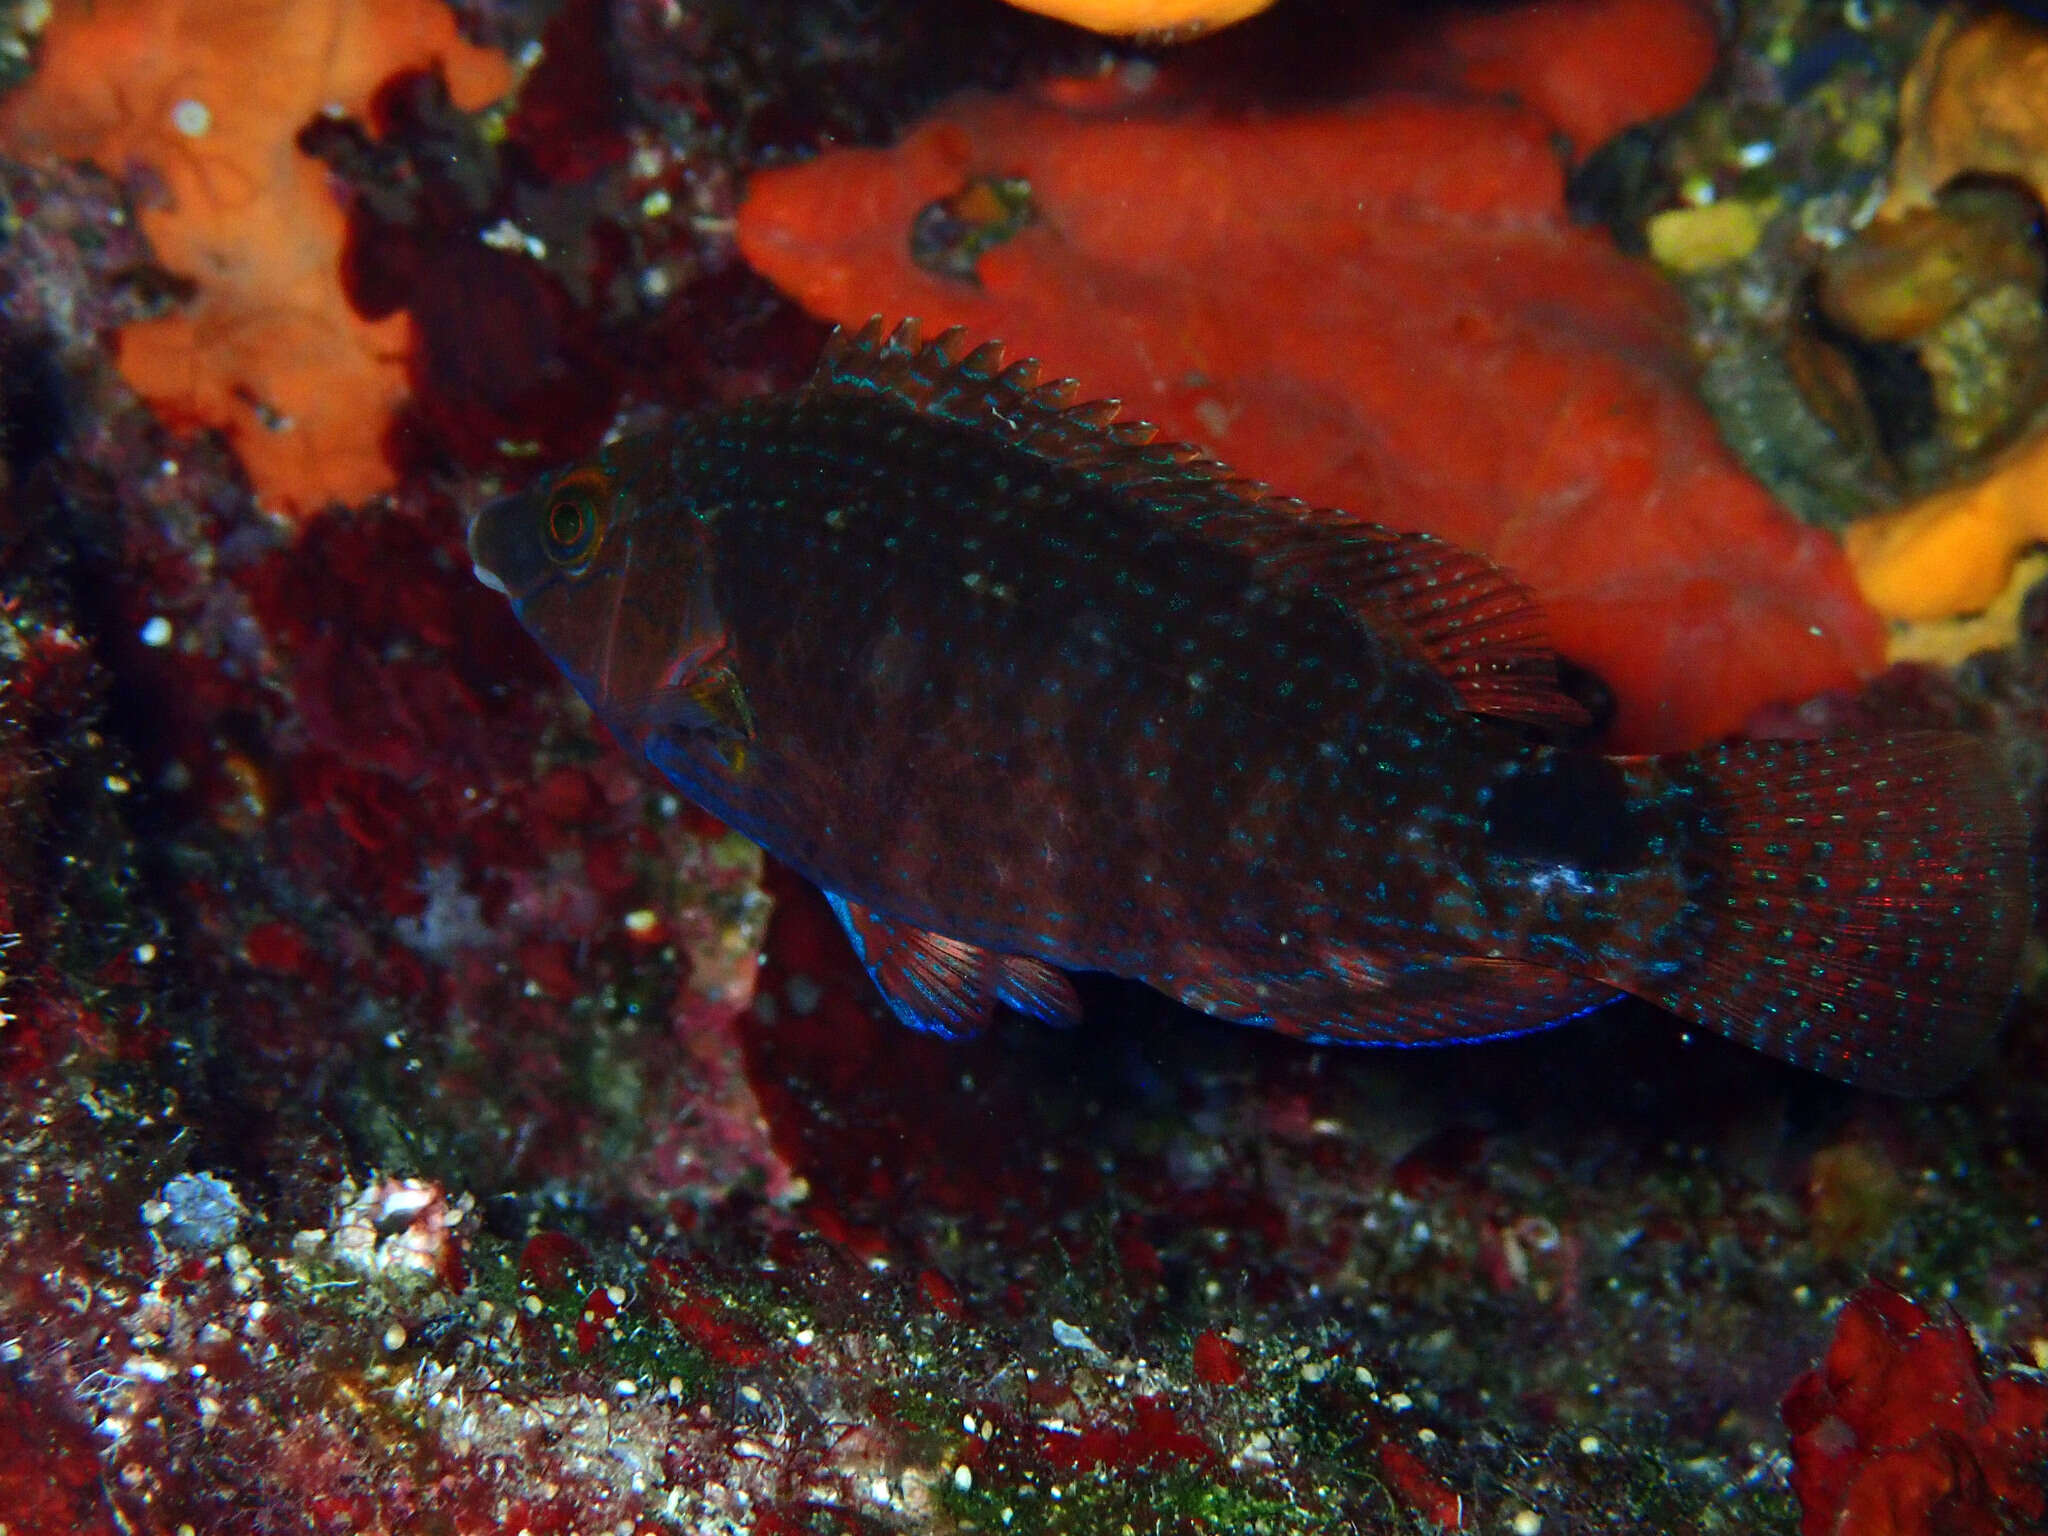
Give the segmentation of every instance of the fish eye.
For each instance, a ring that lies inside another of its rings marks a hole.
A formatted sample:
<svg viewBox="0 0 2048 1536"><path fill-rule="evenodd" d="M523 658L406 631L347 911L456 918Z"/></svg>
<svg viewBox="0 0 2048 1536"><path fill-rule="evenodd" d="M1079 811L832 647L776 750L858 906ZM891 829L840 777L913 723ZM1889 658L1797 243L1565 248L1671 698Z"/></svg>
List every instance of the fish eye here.
<svg viewBox="0 0 2048 1536"><path fill-rule="evenodd" d="M601 532L603 475L595 470L580 470L565 477L552 489L543 512L543 529L548 557L557 566L574 567L589 559Z"/></svg>

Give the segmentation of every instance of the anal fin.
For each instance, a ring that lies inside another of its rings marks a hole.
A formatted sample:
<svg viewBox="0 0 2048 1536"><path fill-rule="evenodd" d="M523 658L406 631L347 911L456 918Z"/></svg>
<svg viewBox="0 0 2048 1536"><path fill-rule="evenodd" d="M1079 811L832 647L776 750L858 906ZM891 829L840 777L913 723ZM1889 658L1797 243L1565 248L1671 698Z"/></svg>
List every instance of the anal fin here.
<svg viewBox="0 0 2048 1536"><path fill-rule="evenodd" d="M827 899L849 934L857 955L898 1017L911 1028L953 1039L976 1033L988 1022L997 1002L1054 1025L1072 1025L1081 1019L1079 1000L1070 980L1051 965L1028 957L998 954L970 943L898 922L827 891Z"/></svg>
<svg viewBox="0 0 2048 1536"><path fill-rule="evenodd" d="M1624 995L1615 988L1541 967L1477 958L1448 957L1384 968L1363 962L1283 975L1260 973L1166 985L1165 990L1196 1009L1315 1042L1399 1046L1469 1042L1535 1032L1586 1014Z"/></svg>

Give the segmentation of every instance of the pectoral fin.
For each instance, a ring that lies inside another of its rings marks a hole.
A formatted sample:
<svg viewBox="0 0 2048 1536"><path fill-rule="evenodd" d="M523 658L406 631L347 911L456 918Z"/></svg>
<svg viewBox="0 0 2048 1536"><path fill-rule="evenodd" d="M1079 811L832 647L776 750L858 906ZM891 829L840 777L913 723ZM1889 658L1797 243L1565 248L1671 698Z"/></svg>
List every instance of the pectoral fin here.
<svg viewBox="0 0 2048 1536"><path fill-rule="evenodd" d="M652 735L678 733L708 740L731 771L738 774L745 770L749 746L756 734L752 712L738 674L724 654L715 654L683 670L680 681L658 689L640 710L642 722Z"/></svg>
<svg viewBox="0 0 2048 1536"><path fill-rule="evenodd" d="M976 1033L987 1023L998 1002L1049 1023L1066 1026L1080 1021L1080 1003L1070 980L1053 967L1032 958L997 954L969 943L894 921L827 892L827 899L846 928L857 954L894 1012L911 1028L954 1039Z"/></svg>

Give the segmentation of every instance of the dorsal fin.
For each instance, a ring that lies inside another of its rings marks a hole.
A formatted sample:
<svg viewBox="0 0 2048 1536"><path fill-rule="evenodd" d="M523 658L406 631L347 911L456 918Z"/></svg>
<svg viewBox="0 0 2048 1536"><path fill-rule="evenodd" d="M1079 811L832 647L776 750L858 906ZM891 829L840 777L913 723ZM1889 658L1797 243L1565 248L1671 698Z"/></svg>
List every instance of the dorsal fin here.
<svg viewBox="0 0 2048 1536"><path fill-rule="evenodd" d="M1064 460L1109 446L1143 447L1157 432L1143 423L1117 423L1119 401L1074 402L1079 386L1072 378L1041 382L1041 365L1033 358L1005 365L1002 345L990 341L970 348L964 327L952 327L925 343L918 321L907 318L891 330L876 316L857 331L836 330L805 388L815 392L887 393L915 410L999 434L1047 458ZM1198 457L1196 450L1173 444L1177 456Z"/></svg>
<svg viewBox="0 0 2048 1536"><path fill-rule="evenodd" d="M1276 495L1264 483L1237 475L1193 445L1159 438L1156 427L1141 421L1118 421L1116 400L1077 401L1073 379L1040 382L1040 364L1029 359L1005 365L1002 346L989 341L970 348L964 327L949 328L927 344L912 318L889 330L878 315L857 331L836 331L806 388L814 392L884 393L919 411L995 434L1042 458L1087 472L1106 485L1137 497L1150 515L1250 555L1261 574L1275 582L1308 586L1382 628L1404 635L1472 712L1540 724L1584 723L1585 710L1559 689L1538 606L1527 589L1483 557L1426 534L1401 533Z"/></svg>
<svg viewBox="0 0 2048 1536"><path fill-rule="evenodd" d="M1327 535L1262 555L1261 569L1290 574L1366 613L1389 620L1407 634L1455 690L1466 709L1498 718L1544 725L1585 725L1590 718L1581 704L1562 690L1537 599L1513 577L1482 556L1425 533L1398 533L1324 513L1312 516Z"/></svg>

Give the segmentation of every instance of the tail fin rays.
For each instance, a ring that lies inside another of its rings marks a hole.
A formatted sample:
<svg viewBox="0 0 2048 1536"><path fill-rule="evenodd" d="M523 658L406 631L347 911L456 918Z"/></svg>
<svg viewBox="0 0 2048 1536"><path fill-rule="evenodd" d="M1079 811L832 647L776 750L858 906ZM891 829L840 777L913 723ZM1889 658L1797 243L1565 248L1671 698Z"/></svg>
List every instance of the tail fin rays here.
<svg viewBox="0 0 2048 1536"><path fill-rule="evenodd" d="M1977 739L1929 734L1876 739L1738 743L1670 764L1675 775L1697 776L1715 837L1698 879L1701 959L1677 979L1629 981L1636 994L1780 1058L1866 1087L1920 1094L1946 1086L1978 1062L2010 999L2031 909L2025 817L1989 743Z"/></svg>

